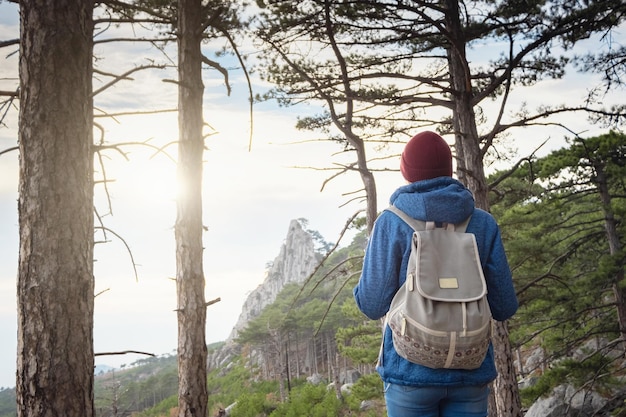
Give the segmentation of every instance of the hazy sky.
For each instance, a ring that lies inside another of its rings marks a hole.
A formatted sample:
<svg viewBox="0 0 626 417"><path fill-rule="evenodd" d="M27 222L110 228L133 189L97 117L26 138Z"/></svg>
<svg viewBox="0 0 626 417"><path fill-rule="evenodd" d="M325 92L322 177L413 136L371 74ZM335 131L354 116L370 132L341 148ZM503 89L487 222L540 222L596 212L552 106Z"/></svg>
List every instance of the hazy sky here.
<svg viewBox="0 0 626 417"><path fill-rule="evenodd" d="M221 296L222 301L210 307L207 313L207 343L225 340L237 320L245 296L262 282L267 264L277 256L292 219L307 218L310 229L317 230L329 241L334 242L347 219L363 206L358 203L343 204L352 197L342 195L363 188L356 174L332 182L320 193L323 182L332 174L322 169L341 161L340 148L335 145L313 141L314 135L296 131L293 127L297 116L316 110L303 106L293 109L284 109L266 104L255 107L253 149L248 152L249 118L247 111L247 89L242 72L235 69L231 71L232 97L226 97L223 81L217 72L205 71L205 120L217 132L207 140L204 183L205 267L207 301ZM129 161L113 150L105 152L107 178L116 180L109 185L113 213L109 215L102 186L96 186L96 206L106 226L122 236L124 243L109 233L107 243L97 243L95 251L96 294L94 335L96 352L135 350L161 354L174 352L177 344L175 282L174 222L175 163L141 146L124 147ZM16 278L18 251L17 200L18 154L13 152L0 156L0 340L0 386L15 386L16 316ZM123 82L95 97L95 107L111 112L119 110L172 108L176 106L176 92L174 83L164 83L163 79L175 79L175 74L170 70L135 73L133 81ZM144 142L160 146L176 140L178 128L174 112L142 117L120 117L115 120L96 119L105 129L107 142ZM512 99L518 104L526 103L530 109L550 101L580 100L591 84L587 78L575 76L559 81L549 81ZM151 55L162 62L164 57L148 45L129 44L96 46L99 69L118 74L148 61L144 57ZM546 151L562 143L564 131L535 129L517 132L511 138L522 155L550 137ZM17 88L17 53L4 47L0 56L0 91ZM19 34L17 6L0 1L0 40L16 38ZM390 194L403 181L398 172L377 175L379 206L384 207ZM16 146L18 112L11 108L5 125L0 125L0 149ZM116 366L132 363L139 356L96 357L96 363ZM603 132L600 128L587 126L585 119L578 116L575 127L593 134ZM125 243L130 247L138 273L137 281ZM256 81L255 92L261 92L267 87ZM109 80L97 76L94 87ZM96 165L96 178L102 174L101 166ZM293 167L318 167L317 171ZM397 158L388 165L397 169Z"/></svg>

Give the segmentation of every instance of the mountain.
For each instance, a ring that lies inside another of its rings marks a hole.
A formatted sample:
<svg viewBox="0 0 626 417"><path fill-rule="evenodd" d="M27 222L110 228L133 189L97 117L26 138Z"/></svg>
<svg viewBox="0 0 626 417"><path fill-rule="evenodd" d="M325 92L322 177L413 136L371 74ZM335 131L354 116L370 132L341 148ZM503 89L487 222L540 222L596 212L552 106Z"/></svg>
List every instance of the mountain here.
<svg viewBox="0 0 626 417"><path fill-rule="evenodd" d="M263 282L249 294L243 305L238 319L223 348L216 351L208 359L209 367L215 367L230 357L236 347L235 341L240 331L244 329L251 320L259 316L265 307L273 303L284 286L289 283L303 283L314 271L321 259L321 255L316 251L313 236L303 228L299 220L291 220L286 237L281 247L278 255L274 260L269 269Z"/></svg>
<svg viewBox="0 0 626 417"><path fill-rule="evenodd" d="M298 220L291 220L287 235L278 255L273 262L263 282L249 294L243 305L239 318L227 341L232 341L249 321L259 316L264 308L274 302L277 296L287 283L301 283L311 275L320 260L319 254L315 251L313 239L310 233L305 231Z"/></svg>
<svg viewBox="0 0 626 417"><path fill-rule="evenodd" d="M115 368L108 365L102 364L96 364L94 371L94 375L101 375L109 372L114 370Z"/></svg>

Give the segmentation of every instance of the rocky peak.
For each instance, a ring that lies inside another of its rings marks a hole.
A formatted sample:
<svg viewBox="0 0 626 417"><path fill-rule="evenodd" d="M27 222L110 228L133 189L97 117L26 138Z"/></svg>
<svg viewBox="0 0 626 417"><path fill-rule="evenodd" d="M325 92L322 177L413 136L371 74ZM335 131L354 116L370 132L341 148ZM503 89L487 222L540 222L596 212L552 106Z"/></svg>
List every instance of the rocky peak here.
<svg viewBox="0 0 626 417"><path fill-rule="evenodd" d="M265 279L259 286L250 293L243 305L240 316L227 341L232 341L245 326L251 320L259 316L264 308L275 301L279 293L287 283L302 283L313 271L319 262L319 258L315 251L313 239L310 233L304 230L298 220L291 220L287 235L278 255L267 272Z"/></svg>

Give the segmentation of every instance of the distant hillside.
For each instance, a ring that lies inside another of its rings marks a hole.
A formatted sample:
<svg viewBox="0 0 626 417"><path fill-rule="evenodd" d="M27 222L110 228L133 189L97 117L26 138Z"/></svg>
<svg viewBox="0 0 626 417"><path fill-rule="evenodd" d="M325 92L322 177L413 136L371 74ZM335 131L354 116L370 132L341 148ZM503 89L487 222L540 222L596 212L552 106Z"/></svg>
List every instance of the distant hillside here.
<svg viewBox="0 0 626 417"><path fill-rule="evenodd" d="M94 401L97 417L127 416L133 413L153 406L168 397L177 392L177 359L175 355L164 355L160 357L141 359L122 369L116 369L96 375L94 391Z"/></svg>
<svg viewBox="0 0 626 417"><path fill-rule="evenodd" d="M0 417L17 417L16 404L16 394L14 388L7 388L0 391Z"/></svg>
<svg viewBox="0 0 626 417"><path fill-rule="evenodd" d="M165 354L158 357L150 357L135 361L123 369L115 369L105 373L97 374L95 378L94 400L97 417L125 417L142 410L153 407L162 401L177 394L178 386L177 359L176 355ZM223 341L208 346L209 351L219 348L223 345Z"/></svg>
<svg viewBox="0 0 626 417"><path fill-rule="evenodd" d="M107 366L96 366L95 373L94 399L97 417L128 416L132 413L152 406L177 392L177 359L175 355L165 355L158 357L139 360L122 369L117 369ZM0 417L17 417L15 388L0 390Z"/></svg>

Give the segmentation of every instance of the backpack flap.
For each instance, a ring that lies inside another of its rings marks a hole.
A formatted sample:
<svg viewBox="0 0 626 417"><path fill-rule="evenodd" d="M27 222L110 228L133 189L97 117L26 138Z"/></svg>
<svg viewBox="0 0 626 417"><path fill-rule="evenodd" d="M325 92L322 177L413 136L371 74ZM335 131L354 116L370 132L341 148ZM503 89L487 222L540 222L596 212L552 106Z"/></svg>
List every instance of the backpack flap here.
<svg viewBox="0 0 626 417"><path fill-rule="evenodd" d="M459 302L466 302L478 300L485 296L487 289L485 280L478 256L474 234L468 233L459 233L439 228L432 230L418 231L414 233L412 245L415 245L413 264L408 266L410 270L420 274L415 279L415 286L422 296L436 301ZM475 263L468 260L476 259ZM454 247L454 251L449 250Z"/></svg>

